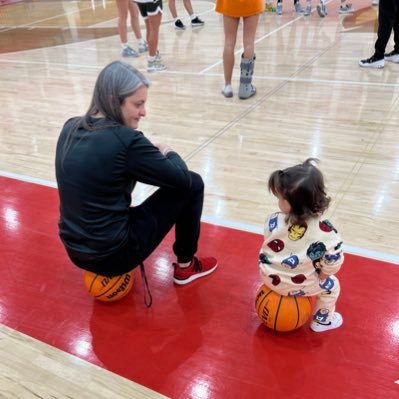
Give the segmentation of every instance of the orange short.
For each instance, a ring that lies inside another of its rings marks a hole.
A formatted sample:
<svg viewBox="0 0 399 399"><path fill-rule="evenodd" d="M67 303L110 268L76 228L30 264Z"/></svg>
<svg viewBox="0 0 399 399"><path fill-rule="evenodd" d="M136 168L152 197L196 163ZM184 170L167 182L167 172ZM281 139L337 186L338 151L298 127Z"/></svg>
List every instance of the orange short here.
<svg viewBox="0 0 399 399"><path fill-rule="evenodd" d="M265 5L264 0L216 0L216 11L226 16L235 17L246 17L256 15L264 11Z"/></svg>

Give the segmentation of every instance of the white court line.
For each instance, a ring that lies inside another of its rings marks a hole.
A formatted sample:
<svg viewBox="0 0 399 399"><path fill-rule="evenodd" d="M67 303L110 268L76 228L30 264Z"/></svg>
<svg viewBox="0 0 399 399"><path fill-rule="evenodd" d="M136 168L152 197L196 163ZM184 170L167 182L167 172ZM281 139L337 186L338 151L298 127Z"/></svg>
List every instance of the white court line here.
<svg viewBox="0 0 399 399"><path fill-rule="evenodd" d="M298 16L289 22L270 32L263 36L259 38L255 41L255 44L276 33L286 27L290 25L298 20L304 16ZM200 74L204 74L215 67L221 65L223 62L223 60L219 60L219 61L200 71ZM239 54L243 52L243 48L238 49L234 54Z"/></svg>
<svg viewBox="0 0 399 399"><path fill-rule="evenodd" d="M68 12L64 12L64 13L39 20L33 21L27 24L12 26L13 27L8 27L5 31L1 31L3 32L15 29L27 27L32 25L35 24L51 20L57 18L72 14L79 13L82 11L83 11L91 9L91 7L87 7L87 8L78 9L78 10Z"/></svg>
<svg viewBox="0 0 399 399"><path fill-rule="evenodd" d="M215 225L253 233L263 235L263 226L253 225L232 220L228 220L210 216L203 215L201 220L204 222ZM344 244L344 248L345 252L364 257L388 262L399 266L399 256L384 253L347 245ZM0 170L0 176L14 179L53 188L57 188L57 184L52 181L14 173ZM399 383L398 379L395 383Z"/></svg>
<svg viewBox="0 0 399 399"><path fill-rule="evenodd" d="M50 187L57 188L57 184L55 182L48 180L32 177L28 176L0 170L0 176L1 176L18 180L35 184Z"/></svg>
<svg viewBox="0 0 399 399"><path fill-rule="evenodd" d="M394 88L399 87L399 83L370 82L360 81L346 81L338 80L316 79L309 78L311 79L292 77L287 77L283 76L279 77L275 76L260 76L254 75L255 80L287 81L294 82L329 84L337 85L336 84L384 87L392 87ZM79 69L95 69L100 70L104 67L99 65L83 64L61 63L41 61L18 60L2 59L0 57L0 63L6 63L28 65L60 66L71 67ZM202 72L178 71L174 71L168 69L160 73L164 74L194 76L198 76ZM219 77L223 77L223 73L209 73L205 76ZM34 50L26 50L30 52Z"/></svg>
<svg viewBox="0 0 399 399"><path fill-rule="evenodd" d="M399 384L399 380L398 380L394 382L395 384Z"/></svg>
<svg viewBox="0 0 399 399"><path fill-rule="evenodd" d="M255 44L276 33L288 26L296 22L301 18L305 18L304 15L299 15L301 16L298 16L292 20L282 25L276 29L255 40ZM204 69L200 72L200 74L204 74L215 67L221 65L223 62L223 60L219 60L219 61ZM238 49L234 54L239 54L243 52L243 48ZM312 8L312 13L316 12L316 8ZM332 1L334 0L330 0L325 2L326 5Z"/></svg>
<svg viewBox="0 0 399 399"><path fill-rule="evenodd" d="M202 219L204 222L220 226L231 228L238 230L245 231L257 234L263 235L264 231L263 226L257 226L249 224L239 222L235 221L231 221L210 216L203 216ZM399 257L391 254L387 254L376 251L365 249L344 244L343 247L345 252L359 256L388 262L399 266Z"/></svg>

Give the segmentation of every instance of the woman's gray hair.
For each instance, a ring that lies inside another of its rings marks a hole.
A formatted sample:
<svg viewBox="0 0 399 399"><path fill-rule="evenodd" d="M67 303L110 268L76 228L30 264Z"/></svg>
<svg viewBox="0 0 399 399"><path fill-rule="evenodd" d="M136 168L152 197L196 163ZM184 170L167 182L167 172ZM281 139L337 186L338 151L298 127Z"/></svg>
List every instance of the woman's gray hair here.
<svg viewBox="0 0 399 399"><path fill-rule="evenodd" d="M100 73L96 82L90 106L84 118L86 123L90 117L100 113L107 119L120 124L124 124L122 116L121 107L125 98L135 93L141 86L149 87L149 82L145 76L134 67L129 64L119 61L114 61L106 66Z"/></svg>
<svg viewBox="0 0 399 399"><path fill-rule="evenodd" d="M125 98L135 93L142 86L149 87L149 82L145 76L135 68L129 64L119 61L114 61L106 66L100 73L96 82L93 95L89 109L83 117L76 118L71 124L70 130L63 145L62 154L62 165L68 153L72 150L74 137L79 128L83 128L88 132L118 125L124 125L121 108ZM91 117L99 114L107 120L106 125L102 124L97 127L92 123Z"/></svg>

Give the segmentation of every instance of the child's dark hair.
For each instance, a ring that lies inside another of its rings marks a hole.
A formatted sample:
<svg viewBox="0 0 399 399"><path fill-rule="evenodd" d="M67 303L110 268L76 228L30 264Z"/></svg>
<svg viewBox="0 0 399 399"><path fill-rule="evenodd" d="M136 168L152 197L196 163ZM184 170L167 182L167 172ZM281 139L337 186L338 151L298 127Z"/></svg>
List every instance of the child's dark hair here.
<svg viewBox="0 0 399 399"><path fill-rule="evenodd" d="M315 165L319 160L314 158L310 158L301 164L284 169L275 171L271 174L268 184L269 191L276 195L278 194L290 203L291 210L287 217L286 221L293 224L302 224L311 217L319 216L328 208L331 199L327 195L325 191L324 179L322 173Z"/></svg>

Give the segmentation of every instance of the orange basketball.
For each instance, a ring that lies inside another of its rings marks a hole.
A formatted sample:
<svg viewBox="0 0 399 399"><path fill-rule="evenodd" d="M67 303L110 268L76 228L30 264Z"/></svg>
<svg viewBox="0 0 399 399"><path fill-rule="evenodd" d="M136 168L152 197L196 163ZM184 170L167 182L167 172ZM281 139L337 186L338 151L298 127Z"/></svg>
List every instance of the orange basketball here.
<svg viewBox="0 0 399 399"><path fill-rule="evenodd" d="M88 292L96 299L105 302L114 302L119 300L126 296L132 288L134 279L131 273L126 273L122 275L112 277L108 277L100 275L87 271L84 277L85 285Z"/></svg>
<svg viewBox="0 0 399 399"><path fill-rule="evenodd" d="M275 331L283 331L285 332L294 330L305 324L309 319L312 313L312 303L310 297L298 296L281 296L263 284L257 294L255 304L256 310L258 315L264 324Z"/></svg>

